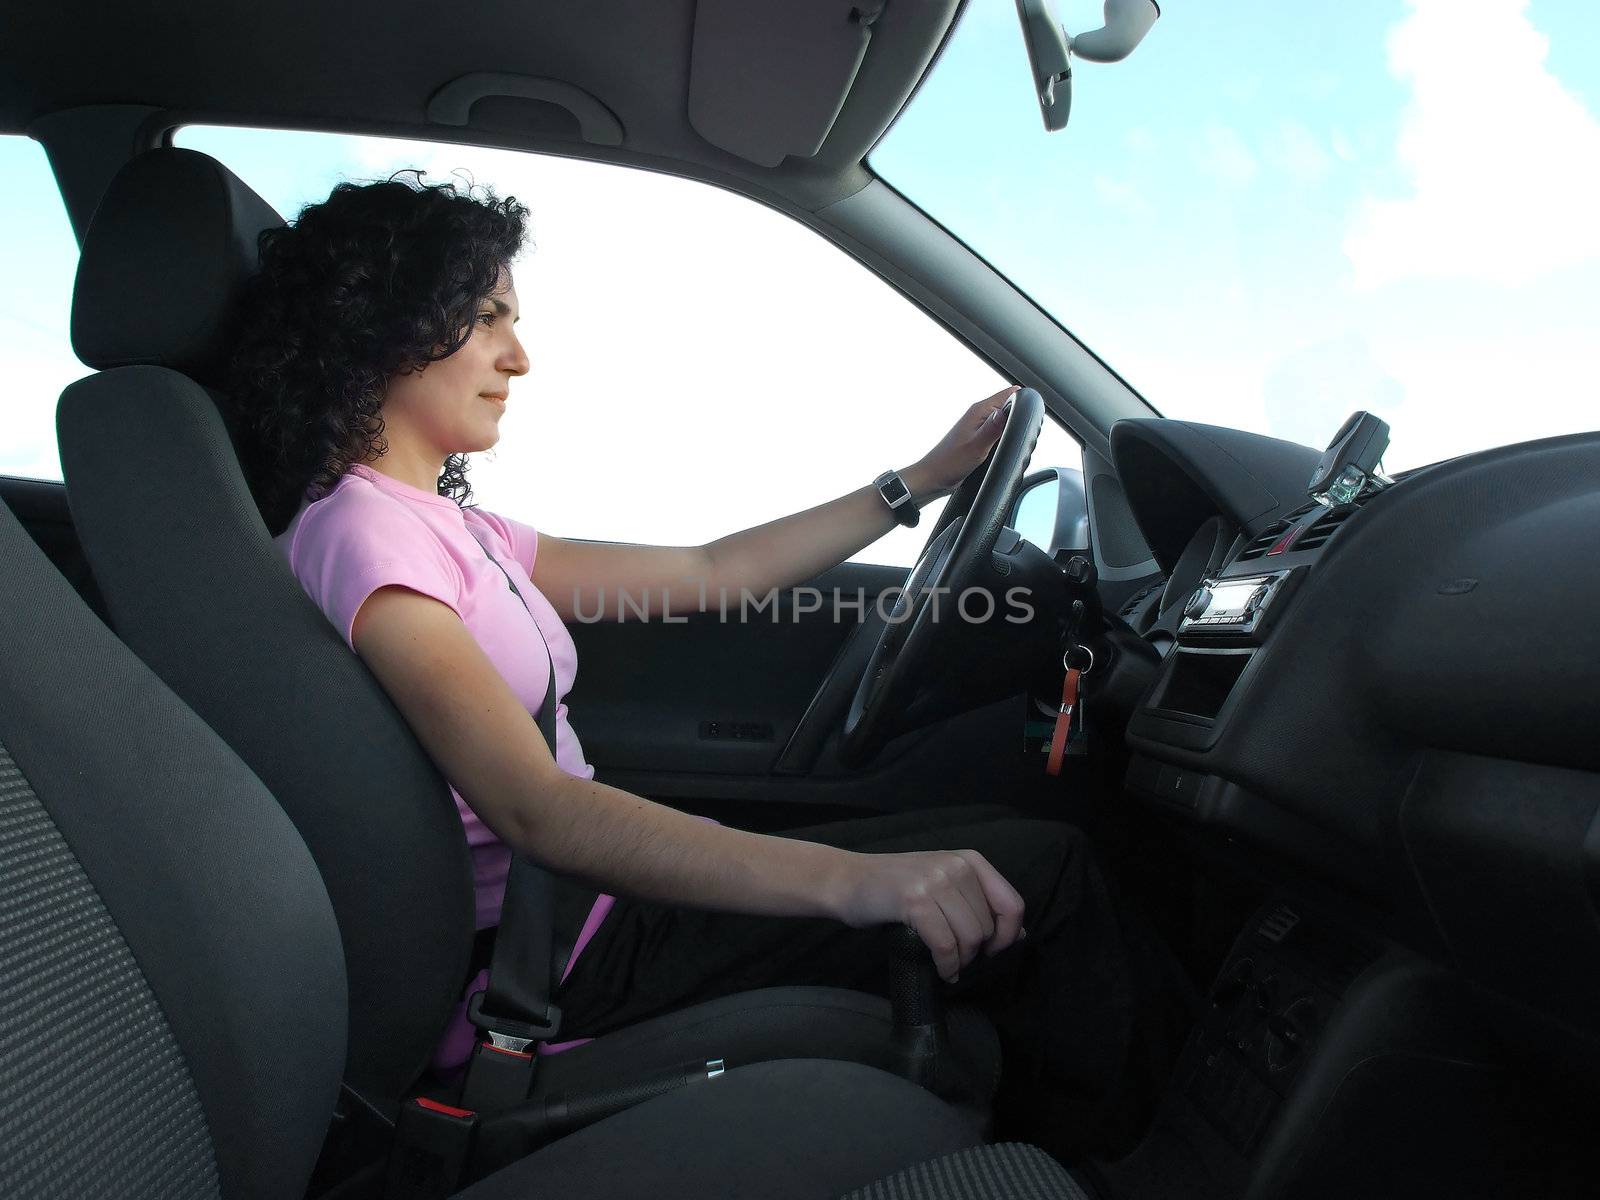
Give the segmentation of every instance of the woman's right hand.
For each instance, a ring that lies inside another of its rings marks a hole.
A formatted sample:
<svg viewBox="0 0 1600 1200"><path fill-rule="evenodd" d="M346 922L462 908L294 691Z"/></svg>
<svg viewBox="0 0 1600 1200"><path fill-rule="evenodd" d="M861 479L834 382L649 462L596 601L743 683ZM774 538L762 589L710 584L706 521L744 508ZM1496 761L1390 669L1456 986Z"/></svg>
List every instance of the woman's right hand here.
<svg viewBox="0 0 1600 1200"><path fill-rule="evenodd" d="M970 850L875 854L849 852L835 894L835 917L856 928L901 922L913 928L929 948L940 975L952 983L981 950L993 956L1023 936L1024 900L980 853Z"/></svg>

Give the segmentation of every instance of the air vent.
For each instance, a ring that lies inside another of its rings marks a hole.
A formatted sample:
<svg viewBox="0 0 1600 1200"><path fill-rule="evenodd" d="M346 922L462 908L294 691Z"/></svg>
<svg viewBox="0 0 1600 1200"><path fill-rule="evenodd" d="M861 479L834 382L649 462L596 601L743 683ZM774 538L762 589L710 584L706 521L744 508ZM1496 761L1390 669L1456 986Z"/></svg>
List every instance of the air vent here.
<svg viewBox="0 0 1600 1200"><path fill-rule="evenodd" d="M1151 594L1165 586L1165 581L1159 581L1141 590L1124 603L1119 612L1119 616L1125 619L1133 615Z"/></svg>
<svg viewBox="0 0 1600 1200"><path fill-rule="evenodd" d="M1291 909L1284 905L1279 905L1259 924L1257 933L1266 940L1275 944L1280 943L1300 923L1300 917Z"/></svg>
<svg viewBox="0 0 1600 1200"><path fill-rule="evenodd" d="M1276 522L1249 543L1238 555L1235 561L1245 561L1258 558L1264 555L1291 526L1291 521L1284 519Z"/></svg>
<svg viewBox="0 0 1600 1200"><path fill-rule="evenodd" d="M1328 510L1324 515L1316 519L1300 537L1294 547L1295 551L1306 551L1318 549L1327 543L1342 526L1357 510L1357 505L1343 505Z"/></svg>

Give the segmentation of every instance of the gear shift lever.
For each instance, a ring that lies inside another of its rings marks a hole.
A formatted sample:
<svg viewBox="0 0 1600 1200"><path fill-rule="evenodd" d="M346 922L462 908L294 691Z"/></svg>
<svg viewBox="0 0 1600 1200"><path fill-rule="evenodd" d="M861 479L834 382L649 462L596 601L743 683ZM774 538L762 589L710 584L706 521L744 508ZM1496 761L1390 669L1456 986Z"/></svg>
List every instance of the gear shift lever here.
<svg viewBox="0 0 1600 1200"><path fill-rule="evenodd" d="M970 1086L951 1052L943 1002L939 992L939 979L931 954L913 928L901 925L891 935L890 999L893 1016L892 1047L893 1069L907 1079L946 1099L961 1099L970 1093Z"/></svg>

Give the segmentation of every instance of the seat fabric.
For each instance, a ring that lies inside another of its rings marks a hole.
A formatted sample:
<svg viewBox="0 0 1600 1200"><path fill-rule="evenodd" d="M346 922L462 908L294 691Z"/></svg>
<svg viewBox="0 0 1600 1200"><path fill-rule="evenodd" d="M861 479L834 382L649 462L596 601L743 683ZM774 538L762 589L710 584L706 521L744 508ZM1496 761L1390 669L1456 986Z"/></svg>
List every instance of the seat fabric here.
<svg viewBox="0 0 1600 1200"><path fill-rule="evenodd" d="M230 749L103 626L0 502L0 940L0 1196L15 1197L215 1196L289 1200L302 1194L337 1093L344 1054L345 982L338 933L321 880L304 843L268 792Z"/></svg>
<svg viewBox="0 0 1600 1200"><path fill-rule="evenodd" d="M892 1013L888 1000L852 990L809 986L786 986L743 992L698 1004L609 1033L587 1044L543 1059L535 1081L535 1097L697 1060L722 1059L730 1067L777 1058L819 1057L890 1068ZM994 1027L976 1008L954 1007L948 1013L950 1042L973 1083L977 1102L985 1108L998 1085L1001 1053Z"/></svg>
<svg viewBox="0 0 1600 1200"><path fill-rule="evenodd" d="M915 1162L980 1144L974 1125L948 1106L895 1076L859 1064L804 1060L756 1064L649 1102L565 1138L460 1193L459 1200L526 1200L555 1195L565 1200L635 1200L639 1196L760 1198L764 1200L829 1200Z"/></svg>
<svg viewBox="0 0 1600 1200"><path fill-rule="evenodd" d="M58 412L62 459L74 521L116 631L255 771L293 819L320 866L343 933L350 991L348 1083L379 1108L390 1109L414 1085L457 999L473 934L470 866L464 834L443 781L384 692L301 588L269 536L240 471L215 392L238 284L253 267L257 234L279 218L226 168L196 151L166 148L133 159L111 184L87 233L74 301L73 336L80 357L101 371L66 388ZM881 1061L885 1008L822 989L802 989L787 1008L767 998L686 1014L673 1037L655 1042L675 1055L745 1061L801 1054ZM652 1061L604 1049L611 1033L554 1073L569 1087L587 1065L593 1080ZM955 1032L991 1079L998 1063L992 1027L974 1017ZM134 307L141 311L135 346L119 324ZM207 255L233 256L239 261L219 268Z"/></svg>
<svg viewBox="0 0 1600 1200"><path fill-rule="evenodd" d="M1092 1200L1085 1187L1049 1155L1037 1147L1019 1143L1006 1143L969 1148L908 1167L846 1195L842 1200L984 1200L991 1197L1003 1197L1007 1200Z"/></svg>
<svg viewBox="0 0 1600 1200"><path fill-rule="evenodd" d="M0 1194L20 1200L143 1197L183 1200L293 1200L302 1196L338 1090L345 1022L343 966L333 909L304 843L273 798L231 750L96 619L0 502L0 915ZM567 1137L466 1190L474 1198L689 1196L710 1200L827 1200L922 1160L978 1146L978 1130L968 1117L898 1077L861 1065L808 1059L742 1067L647 1103ZM975 1200L1006 1200L1010 1191L964 1192Z"/></svg>

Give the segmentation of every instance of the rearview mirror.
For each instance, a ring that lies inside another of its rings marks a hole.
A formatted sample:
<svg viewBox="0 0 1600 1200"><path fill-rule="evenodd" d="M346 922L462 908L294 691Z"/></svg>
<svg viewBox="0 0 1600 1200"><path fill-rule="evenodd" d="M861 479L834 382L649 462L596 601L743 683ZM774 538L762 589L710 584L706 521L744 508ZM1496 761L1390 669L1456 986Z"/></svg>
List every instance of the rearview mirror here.
<svg viewBox="0 0 1600 1200"><path fill-rule="evenodd" d="M1102 63L1121 61L1137 46L1161 13L1156 0L1104 0L1105 26L1071 37L1057 21L1049 0L1015 0L1038 99L1046 130L1052 132L1065 128L1070 114L1072 91L1071 57Z"/></svg>

